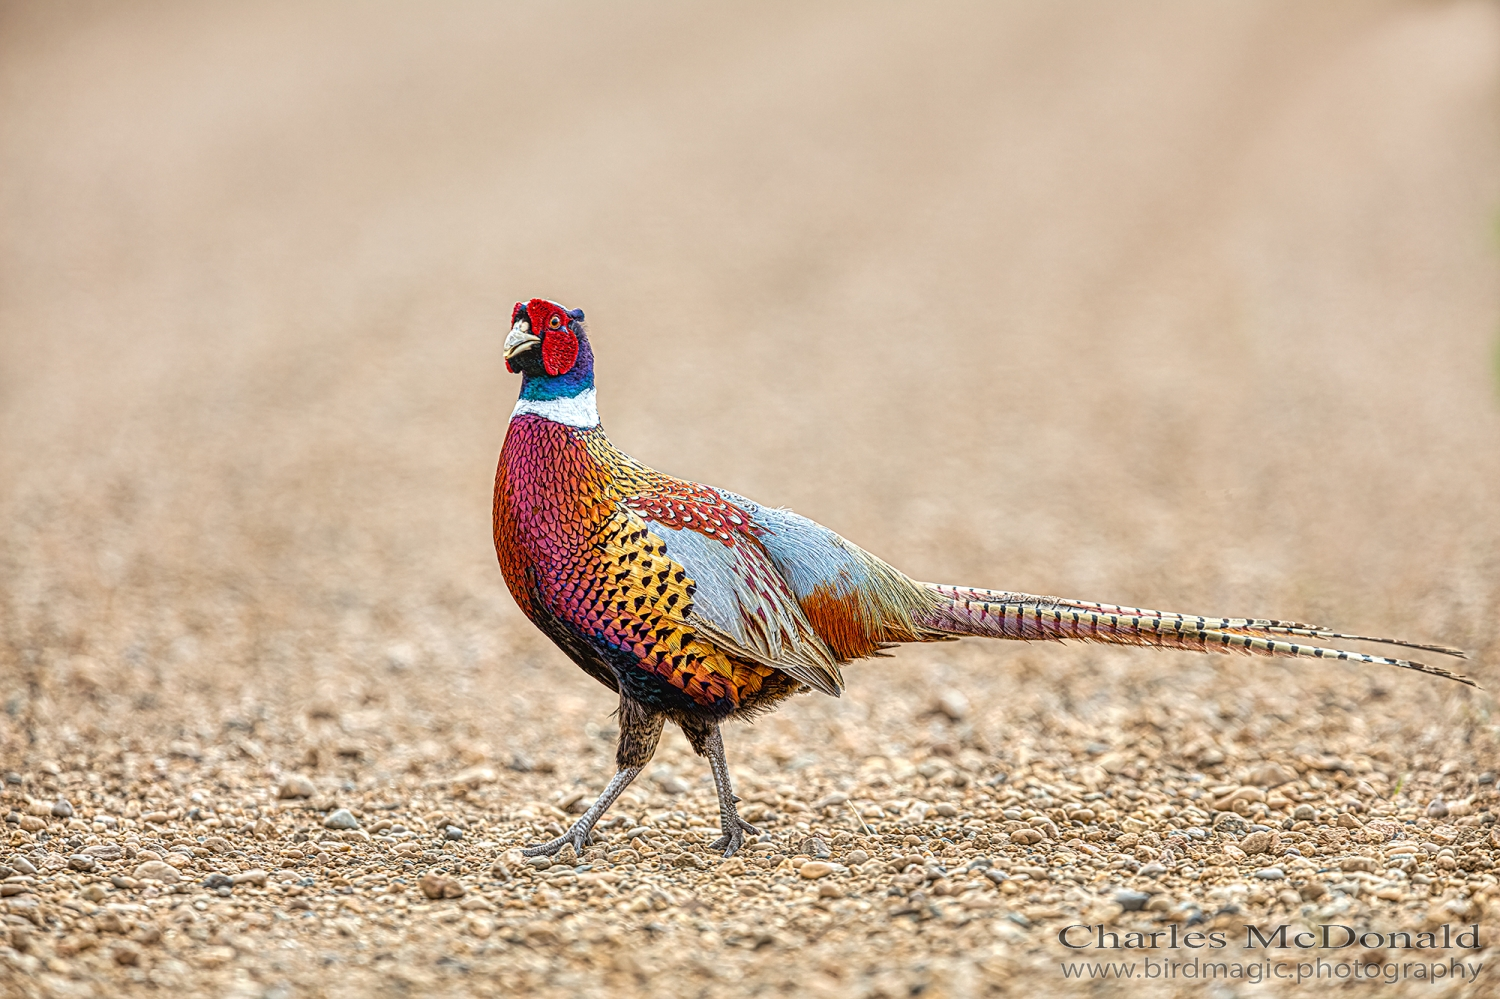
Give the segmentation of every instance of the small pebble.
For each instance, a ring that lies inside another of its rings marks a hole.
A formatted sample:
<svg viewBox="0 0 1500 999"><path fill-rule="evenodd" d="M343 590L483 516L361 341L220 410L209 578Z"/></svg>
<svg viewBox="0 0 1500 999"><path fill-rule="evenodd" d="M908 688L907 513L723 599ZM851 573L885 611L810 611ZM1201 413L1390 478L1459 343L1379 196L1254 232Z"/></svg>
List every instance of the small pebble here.
<svg viewBox="0 0 1500 999"><path fill-rule="evenodd" d="M1218 813L1213 822L1213 828L1228 835L1239 836L1248 831L1248 823L1235 813L1230 811L1223 811Z"/></svg>
<svg viewBox="0 0 1500 999"><path fill-rule="evenodd" d="M329 814L323 821L323 826L330 829L345 830L356 829L360 827L358 819L347 809L339 808Z"/></svg>
<svg viewBox="0 0 1500 999"><path fill-rule="evenodd" d="M1255 877L1265 880L1276 880L1285 878L1286 876L1283 870L1278 867L1266 867L1258 869L1254 873Z"/></svg>
<svg viewBox="0 0 1500 999"><path fill-rule="evenodd" d="M1246 783L1259 787L1275 787L1298 779L1295 771L1276 763L1268 762L1259 765L1252 769L1246 779Z"/></svg>
<svg viewBox="0 0 1500 999"><path fill-rule="evenodd" d="M208 875L203 882L204 886L210 889L218 889L224 887L229 887L233 885L233 880L231 876L219 872L215 872Z"/></svg>
<svg viewBox="0 0 1500 999"><path fill-rule="evenodd" d="M95 858L87 854L77 854L69 857L67 863L70 868L77 871L84 872L91 870L96 864Z"/></svg>
<svg viewBox="0 0 1500 999"><path fill-rule="evenodd" d="M1123 911L1142 911L1150 900L1151 894L1135 891L1119 891L1114 896L1114 902L1120 906Z"/></svg>
<svg viewBox="0 0 1500 999"><path fill-rule="evenodd" d="M806 837L798 848L799 853L816 858L825 859L831 856L831 852L827 843L821 837Z"/></svg>
<svg viewBox="0 0 1500 999"><path fill-rule="evenodd" d="M51 816L59 818L70 818L75 814L72 806L66 799L58 799L51 807Z"/></svg>
<svg viewBox="0 0 1500 999"><path fill-rule="evenodd" d="M833 873L835 869L834 865L825 861L817 860L811 860L803 864L797 871L802 878L811 880L825 877Z"/></svg>
<svg viewBox="0 0 1500 999"><path fill-rule="evenodd" d="M1447 816L1449 811L1447 803L1441 799L1435 799L1427 805L1426 813L1428 817L1435 818L1443 818Z"/></svg>
<svg viewBox="0 0 1500 999"><path fill-rule="evenodd" d="M943 691L938 695L936 702L936 710L954 722L960 721L967 716L970 710L970 705L967 697L962 691L950 688Z"/></svg>
<svg viewBox="0 0 1500 999"><path fill-rule="evenodd" d="M464 839L464 831L457 826L449 825L444 829L444 839L451 841L458 841Z"/></svg>
<svg viewBox="0 0 1500 999"><path fill-rule="evenodd" d="M655 778L654 782L659 789L667 794L675 796L683 794L689 790L689 785L675 774L668 773Z"/></svg>
<svg viewBox="0 0 1500 999"><path fill-rule="evenodd" d="M437 874L428 874L421 877L418 882L419 888L428 899L450 899L462 897L465 893L463 885L455 879Z"/></svg>
<svg viewBox="0 0 1500 999"><path fill-rule="evenodd" d="M170 885L178 884L181 880L181 874L178 869L160 860L149 860L134 868L133 877L139 880L154 880Z"/></svg>
<svg viewBox="0 0 1500 999"><path fill-rule="evenodd" d="M1137 874L1146 877L1158 877L1167 872L1168 868L1162 864L1157 862L1151 862L1141 867Z"/></svg>
<svg viewBox="0 0 1500 999"><path fill-rule="evenodd" d="M1272 833L1264 831L1252 831L1240 841L1239 848L1247 855L1254 855L1269 852L1273 847Z"/></svg>
<svg viewBox="0 0 1500 999"><path fill-rule="evenodd" d="M277 796L281 799L303 799L312 797L316 792L316 788L312 781L302 775L288 775L282 779L277 789Z"/></svg>

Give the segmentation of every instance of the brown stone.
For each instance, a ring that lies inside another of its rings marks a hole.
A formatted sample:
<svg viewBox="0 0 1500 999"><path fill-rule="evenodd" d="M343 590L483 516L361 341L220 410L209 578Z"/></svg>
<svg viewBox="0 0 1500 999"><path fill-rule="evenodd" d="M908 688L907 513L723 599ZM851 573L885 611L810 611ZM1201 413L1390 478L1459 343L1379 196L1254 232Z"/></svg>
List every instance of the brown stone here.
<svg viewBox="0 0 1500 999"><path fill-rule="evenodd" d="M430 899L449 899L462 897L465 892L464 886L455 879L441 875L429 873L421 877L418 882L418 886L424 895Z"/></svg>

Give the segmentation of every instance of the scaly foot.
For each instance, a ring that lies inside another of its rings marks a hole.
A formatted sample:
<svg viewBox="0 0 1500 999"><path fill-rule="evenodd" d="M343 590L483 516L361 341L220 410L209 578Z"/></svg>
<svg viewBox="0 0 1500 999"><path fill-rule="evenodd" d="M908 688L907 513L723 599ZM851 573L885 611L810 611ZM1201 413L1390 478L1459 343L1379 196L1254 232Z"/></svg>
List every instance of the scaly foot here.
<svg viewBox="0 0 1500 999"><path fill-rule="evenodd" d="M589 841L592 824L580 820L567 830L563 835L545 843L523 848L522 853L526 857L545 856L552 856L558 853L563 846L571 844L577 854L581 856Z"/></svg>
<svg viewBox="0 0 1500 999"><path fill-rule="evenodd" d="M716 850L723 850L723 855L726 859L734 855L743 845L745 841L745 834L758 835L762 831L735 815L733 818L735 825L732 829L723 829L723 835L709 845L709 849Z"/></svg>

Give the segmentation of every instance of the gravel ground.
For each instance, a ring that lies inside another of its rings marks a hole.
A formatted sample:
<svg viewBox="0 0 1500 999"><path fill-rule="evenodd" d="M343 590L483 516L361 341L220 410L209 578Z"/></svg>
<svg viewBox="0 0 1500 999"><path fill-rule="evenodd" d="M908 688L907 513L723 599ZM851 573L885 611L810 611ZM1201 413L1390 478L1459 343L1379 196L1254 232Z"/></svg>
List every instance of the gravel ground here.
<svg viewBox="0 0 1500 999"><path fill-rule="evenodd" d="M754 15L682 4L616 10L546 5L10 5L0 8L0 689L0 994L24 996L776 995L1469 995L1497 989L1497 730L1491 693L1390 670L1080 647L956 642L853 667L844 698L805 697L725 737L745 815L766 833L727 863L705 851L717 820L709 772L674 731L583 856L527 863L517 847L556 834L599 793L613 768L612 700L526 624L506 595L489 545L490 477L516 387L498 356L511 301L540 294L589 310L610 434L643 461L811 515L921 578L1198 611L1274 615L1463 646L1483 687L1500 685L1500 354L1500 18L1489 3L763 6ZM1380 935L1349 947L1277 952L1375 979L1076 981L1064 961L1192 961L1191 934L1223 934L1213 959L1261 975L1245 933L1329 924Z"/></svg>

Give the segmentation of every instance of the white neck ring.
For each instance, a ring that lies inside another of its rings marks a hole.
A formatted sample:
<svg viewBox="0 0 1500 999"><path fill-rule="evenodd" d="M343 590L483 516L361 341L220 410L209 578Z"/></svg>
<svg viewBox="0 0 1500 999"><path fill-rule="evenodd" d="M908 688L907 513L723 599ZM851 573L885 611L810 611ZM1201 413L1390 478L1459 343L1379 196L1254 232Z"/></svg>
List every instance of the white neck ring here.
<svg viewBox="0 0 1500 999"><path fill-rule="evenodd" d="M597 427L600 422L597 410L595 388L589 388L575 396L543 400L519 399L512 413L512 417L527 414L536 415L548 420L572 427L587 429Z"/></svg>

